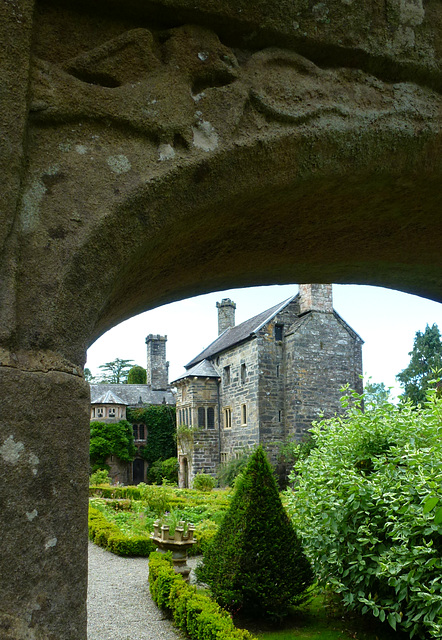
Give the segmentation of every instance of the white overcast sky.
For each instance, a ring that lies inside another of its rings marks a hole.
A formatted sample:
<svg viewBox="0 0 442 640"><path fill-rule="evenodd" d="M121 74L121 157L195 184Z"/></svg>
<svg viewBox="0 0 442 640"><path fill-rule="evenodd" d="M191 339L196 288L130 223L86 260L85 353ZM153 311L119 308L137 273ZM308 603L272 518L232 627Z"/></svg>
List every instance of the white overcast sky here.
<svg viewBox="0 0 442 640"><path fill-rule="evenodd" d="M99 338L88 350L87 366L95 376L99 371L99 365L117 358L134 360L134 364L146 366L145 338L149 333L167 335L167 358L170 363L170 380L172 381L182 373L185 365L217 337L217 316L216 301L229 297L236 302L236 325L241 322L286 299L298 291L298 285L288 285L245 288L212 293L170 304L138 315L118 325ZM396 291L377 287L353 285L333 285L334 308L365 342L363 349L363 375L375 382L383 382L397 394L400 390L394 376L407 366L416 331L424 331L426 326L436 323L442 331L442 305L426 299Z"/></svg>

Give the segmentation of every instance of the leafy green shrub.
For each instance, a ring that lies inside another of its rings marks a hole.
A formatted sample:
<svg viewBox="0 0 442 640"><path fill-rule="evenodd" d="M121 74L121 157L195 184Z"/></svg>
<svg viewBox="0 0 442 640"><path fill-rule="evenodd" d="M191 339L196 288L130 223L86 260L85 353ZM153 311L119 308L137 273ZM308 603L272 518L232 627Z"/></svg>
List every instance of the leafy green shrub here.
<svg viewBox="0 0 442 640"><path fill-rule="evenodd" d="M193 488L197 490L204 491L211 491L214 487L216 483L216 479L211 475L202 473L198 473L195 477L193 481Z"/></svg>
<svg viewBox="0 0 442 640"><path fill-rule="evenodd" d="M331 586L341 595L346 606L364 613L370 612L382 621L387 620L393 628L400 627L412 636L442 638L442 435L442 402L432 398L422 409L384 404L365 413L357 406L349 409L347 415L320 422L312 430L316 446L306 460L298 462L295 491L289 498L294 520L320 581Z"/></svg>
<svg viewBox="0 0 442 640"><path fill-rule="evenodd" d="M149 556L149 584L152 597L157 605L172 612L175 624L193 640L255 640L248 631L235 628L230 616L206 595L196 592L195 587L185 583L181 575L175 574L171 562L171 554L162 554L154 552Z"/></svg>
<svg viewBox="0 0 442 640"><path fill-rule="evenodd" d="M150 552L155 551L155 546L148 535L144 536L126 536L117 525L108 521L101 511L90 506L89 510L88 529L89 537L94 543L118 555L125 556L148 556Z"/></svg>
<svg viewBox="0 0 442 640"><path fill-rule="evenodd" d="M197 570L198 579L208 584L214 597L219 604L234 613L241 610L269 617L284 617L290 605L299 603L306 599L306 591L313 581L312 570L303 552L295 531L281 503L272 470L262 447L257 448L239 480L231 504L213 541L205 553L203 565Z"/></svg>
<svg viewBox="0 0 442 640"><path fill-rule="evenodd" d="M299 460L307 458L312 450L316 444L310 434L306 434L300 441L287 440L282 443L274 443L279 448L276 470L277 480L280 491L284 491L289 485L289 479L294 467Z"/></svg>
<svg viewBox="0 0 442 640"><path fill-rule="evenodd" d="M248 449L241 452L238 456L221 465L220 466L217 473L218 484L222 487L233 487L235 480L238 475L246 466L249 460L251 453Z"/></svg>
<svg viewBox="0 0 442 640"><path fill-rule="evenodd" d="M204 554L216 535L219 526L212 520L207 519L200 522L195 525L195 530L194 537L197 541L197 544L192 546L189 550L188 556Z"/></svg>
<svg viewBox="0 0 442 640"><path fill-rule="evenodd" d="M171 510L170 502L173 496L171 489L165 484L158 486L151 486L144 483L140 483L137 488L140 490L141 498L146 504L149 511L159 516L163 515L167 511Z"/></svg>
<svg viewBox="0 0 442 640"><path fill-rule="evenodd" d="M148 484L162 484L164 480L172 483L177 484L178 480L178 461L176 457L173 457L166 460L157 460L149 467L147 475Z"/></svg>
<svg viewBox="0 0 442 640"><path fill-rule="evenodd" d="M110 485L110 481L109 474L107 469L98 469L93 473L92 473L89 479L89 486L98 485Z"/></svg>

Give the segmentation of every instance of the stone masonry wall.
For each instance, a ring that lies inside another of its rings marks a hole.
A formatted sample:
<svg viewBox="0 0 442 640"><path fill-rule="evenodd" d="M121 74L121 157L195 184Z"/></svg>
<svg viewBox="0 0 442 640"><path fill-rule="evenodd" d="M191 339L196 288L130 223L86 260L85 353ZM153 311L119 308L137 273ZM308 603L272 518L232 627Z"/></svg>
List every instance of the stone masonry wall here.
<svg viewBox="0 0 442 640"><path fill-rule="evenodd" d="M285 351L286 347L285 334L296 319L299 311L298 300L294 300L278 314L260 331L258 339L259 351L259 389L258 393L259 401L260 428L259 441L265 447L273 462L275 462L275 455L277 448L274 443L283 441L285 433ZM276 331L279 326L280 336Z"/></svg>
<svg viewBox="0 0 442 640"><path fill-rule="evenodd" d="M334 314L311 312L304 317L294 332L287 336L286 353L286 400L285 404L286 424L286 437L301 439L310 426L312 421L318 419L322 412L326 418L342 411L340 400L342 395L341 388L348 383L353 388L362 392L362 381L359 377L362 373L361 339L352 336Z"/></svg>
<svg viewBox="0 0 442 640"><path fill-rule="evenodd" d="M198 407L206 409L210 407L214 408L215 425L213 429L206 429L196 430L194 434L182 438L178 437L178 455L187 457L188 462L189 484L192 485L193 479L197 473L208 473L215 475L220 462L219 449L218 385L216 379L212 378L186 378L178 383L177 404L177 427L185 424L190 427L198 428ZM189 416L186 422L184 415Z"/></svg>
<svg viewBox="0 0 442 640"><path fill-rule="evenodd" d="M258 393L259 376L258 355L258 347L257 340L249 340L219 355L213 363L221 377L221 392L220 396L221 414L221 450L223 462L232 458L243 449L253 447L259 442ZM231 428L226 428L225 421L225 408L231 408ZM246 424L242 420L242 405L246 406ZM230 383L226 379L226 367L230 367Z"/></svg>

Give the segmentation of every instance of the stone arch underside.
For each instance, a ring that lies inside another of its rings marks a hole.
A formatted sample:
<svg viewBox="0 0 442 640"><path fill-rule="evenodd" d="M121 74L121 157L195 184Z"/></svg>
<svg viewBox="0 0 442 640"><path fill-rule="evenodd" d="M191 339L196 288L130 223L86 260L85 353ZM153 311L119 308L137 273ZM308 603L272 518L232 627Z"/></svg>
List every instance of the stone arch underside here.
<svg viewBox="0 0 442 640"><path fill-rule="evenodd" d="M440 116L441 112L440 33L442 10L439 2L387 0L382 11L376 2L282 3L223 1L214 8L209 1L165 0L161 3L99 4L95 14L83 3L25 0L19 11L12 2L1 7L6 49L0 60L6 81L1 124L7 143L0 158L5 179L1 228L0 346L2 385L1 478L0 502L10 526L5 535L4 573L12 576L2 599L0 622L7 638L84 640L88 417L88 388L81 375L87 345L107 329L135 313L179 298L225 287L294 281L361 282L393 287L440 300L441 192ZM16 545L25 550L17 559Z"/></svg>

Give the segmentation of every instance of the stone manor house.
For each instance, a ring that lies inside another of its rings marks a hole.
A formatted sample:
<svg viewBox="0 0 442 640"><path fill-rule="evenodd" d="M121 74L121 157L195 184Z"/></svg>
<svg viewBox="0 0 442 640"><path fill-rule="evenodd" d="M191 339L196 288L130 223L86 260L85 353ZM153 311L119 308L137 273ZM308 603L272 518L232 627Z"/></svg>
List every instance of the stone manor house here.
<svg viewBox="0 0 442 640"><path fill-rule="evenodd" d="M91 421L108 422L118 422L126 419L126 408L141 408L151 405L175 405L175 396L169 384L168 363L166 359L166 348L167 336L149 334L146 338L147 352L147 379L146 384L91 384ZM120 482L124 484L136 484L146 480L147 463L138 453L132 463L124 463L115 456L111 456L107 461L110 467L109 474L113 482ZM146 443L149 436L146 425L142 424L133 424L134 443L138 451Z"/></svg>
<svg viewBox="0 0 442 640"><path fill-rule="evenodd" d="M275 451L275 442L302 438L311 423L321 415L329 417L342 410L340 400L342 387L348 383L352 389L362 392L362 339L333 309L332 284L301 284L297 294L235 327L235 303L228 298L218 302L218 338L187 364L185 373L172 383L177 387L178 454L180 466L180 486L191 486L194 476L200 472L215 474L219 466L246 449L262 443L269 452Z"/></svg>

